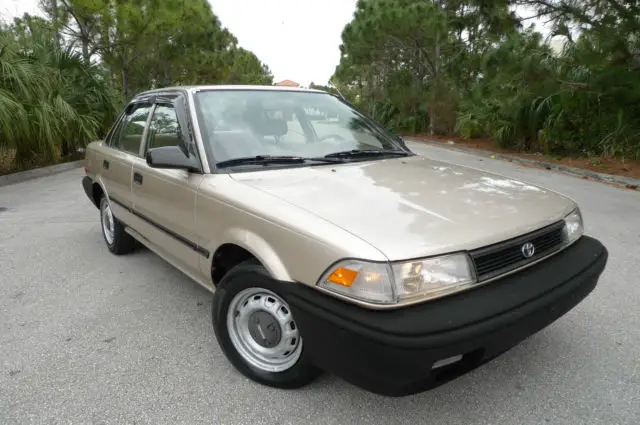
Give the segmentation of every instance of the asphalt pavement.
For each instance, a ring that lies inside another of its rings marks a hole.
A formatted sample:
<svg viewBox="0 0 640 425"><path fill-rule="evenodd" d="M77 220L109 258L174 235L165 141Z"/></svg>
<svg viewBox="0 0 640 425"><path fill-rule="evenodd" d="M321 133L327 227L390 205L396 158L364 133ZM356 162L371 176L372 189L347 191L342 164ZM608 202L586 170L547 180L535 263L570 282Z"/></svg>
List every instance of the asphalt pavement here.
<svg viewBox="0 0 640 425"><path fill-rule="evenodd" d="M413 150L426 156L480 168L551 188L572 197L581 205L588 233L600 239L610 251L610 260L597 288L585 301L561 319L492 362L436 390L402 398L386 398L360 390L329 374L308 387L293 391L271 389L249 381L233 369L220 350L210 325L211 295L148 250L140 250L129 256L117 257L107 251L100 232L98 210L87 200L80 183L82 168L0 188L0 424L355 424L504 425L576 424L640 424L640 193L601 183L430 146L409 143Z"/></svg>

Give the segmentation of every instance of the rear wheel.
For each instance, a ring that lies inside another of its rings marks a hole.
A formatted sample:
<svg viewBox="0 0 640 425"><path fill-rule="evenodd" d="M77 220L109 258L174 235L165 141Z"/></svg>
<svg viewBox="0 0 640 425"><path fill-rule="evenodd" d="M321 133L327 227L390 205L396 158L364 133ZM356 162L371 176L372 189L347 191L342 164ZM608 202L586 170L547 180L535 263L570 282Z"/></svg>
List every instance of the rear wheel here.
<svg viewBox="0 0 640 425"><path fill-rule="evenodd" d="M103 195L100 201L100 213L102 233L106 244L108 248L113 254L120 255L126 254L132 252L135 247L135 239L125 231L124 225L114 216L108 199Z"/></svg>
<svg viewBox="0 0 640 425"><path fill-rule="evenodd" d="M268 386L280 388L296 388L304 386L314 380L321 373L310 362L305 354L303 338L297 326L290 308L284 297L278 293L276 285L262 266L249 262L237 266L226 274L216 289L213 304L213 326L218 341L224 353L229 360L242 374L255 381Z"/></svg>

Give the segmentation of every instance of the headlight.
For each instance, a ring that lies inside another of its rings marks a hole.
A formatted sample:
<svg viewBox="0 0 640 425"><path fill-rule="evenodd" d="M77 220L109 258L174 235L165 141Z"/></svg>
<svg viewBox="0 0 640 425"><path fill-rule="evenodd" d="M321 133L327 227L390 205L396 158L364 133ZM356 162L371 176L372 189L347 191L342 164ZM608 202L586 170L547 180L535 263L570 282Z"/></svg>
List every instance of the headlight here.
<svg viewBox="0 0 640 425"><path fill-rule="evenodd" d="M393 291L393 284L391 280L391 270L388 263L376 263L354 260L346 260L337 264L328 270L318 283L319 286L334 292L347 296L347 297L369 302L381 304L393 304L395 299Z"/></svg>
<svg viewBox="0 0 640 425"><path fill-rule="evenodd" d="M419 299L425 299L459 290L475 281L468 255L460 253L425 259L398 263L373 263L356 260L347 260L339 263L330 268L322 277L318 283L320 287L354 299L379 304L394 304Z"/></svg>
<svg viewBox="0 0 640 425"><path fill-rule="evenodd" d="M401 302L411 299L425 297L429 295L436 295L442 292L447 293L462 286L475 282L475 281L468 255L460 253L421 260L396 264L392 266L394 276L395 290L397 301Z"/></svg>
<svg viewBox="0 0 640 425"><path fill-rule="evenodd" d="M579 208L576 208L568 215L564 218L565 224L563 231L566 243L570 244L580 238L583 234L584 230L582 217Z"/></svg>

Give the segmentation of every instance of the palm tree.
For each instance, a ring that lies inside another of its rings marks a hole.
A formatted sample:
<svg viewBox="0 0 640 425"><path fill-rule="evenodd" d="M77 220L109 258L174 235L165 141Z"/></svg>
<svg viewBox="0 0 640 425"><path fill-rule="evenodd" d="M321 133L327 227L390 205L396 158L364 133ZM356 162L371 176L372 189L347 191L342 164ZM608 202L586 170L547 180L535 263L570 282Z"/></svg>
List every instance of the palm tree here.
<svg viewBox="0 0 640 425"><path fill-rule="evenodd" d="M55 161L61 155L69 153L101 135L117 113L117 96L98 64L85 64L80 53L61 47L51 35L49 29L33 25L17 37L15 31L0 31L0 148L15 150L15 164L20 167Z"/></svg>

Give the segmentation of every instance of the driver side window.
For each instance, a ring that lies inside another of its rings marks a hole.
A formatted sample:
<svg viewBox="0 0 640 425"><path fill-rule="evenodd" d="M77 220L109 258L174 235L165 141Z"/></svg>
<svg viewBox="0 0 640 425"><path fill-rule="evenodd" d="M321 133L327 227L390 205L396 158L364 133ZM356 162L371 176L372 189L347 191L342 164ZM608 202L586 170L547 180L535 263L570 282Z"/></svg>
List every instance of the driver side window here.
<svg viewBox="0 0 640 425"><path fill-rule="evenodd" d="M172 105L158 104L153 112L149 128L149 135L146 150L159 147L168 146L179 146L180 142L178 135L178 122L175 109Z"/></svg>
<svg viewBox="0 0 640 425"><path fill-rule="evenodd" d="M122 129L119 129L119 135L113 139L111 146L119 150L127 152L135 155L139 155L142 139L151 107L151 104L142 103L135 105L135 109L134 109L122 119Z"/></svg>

